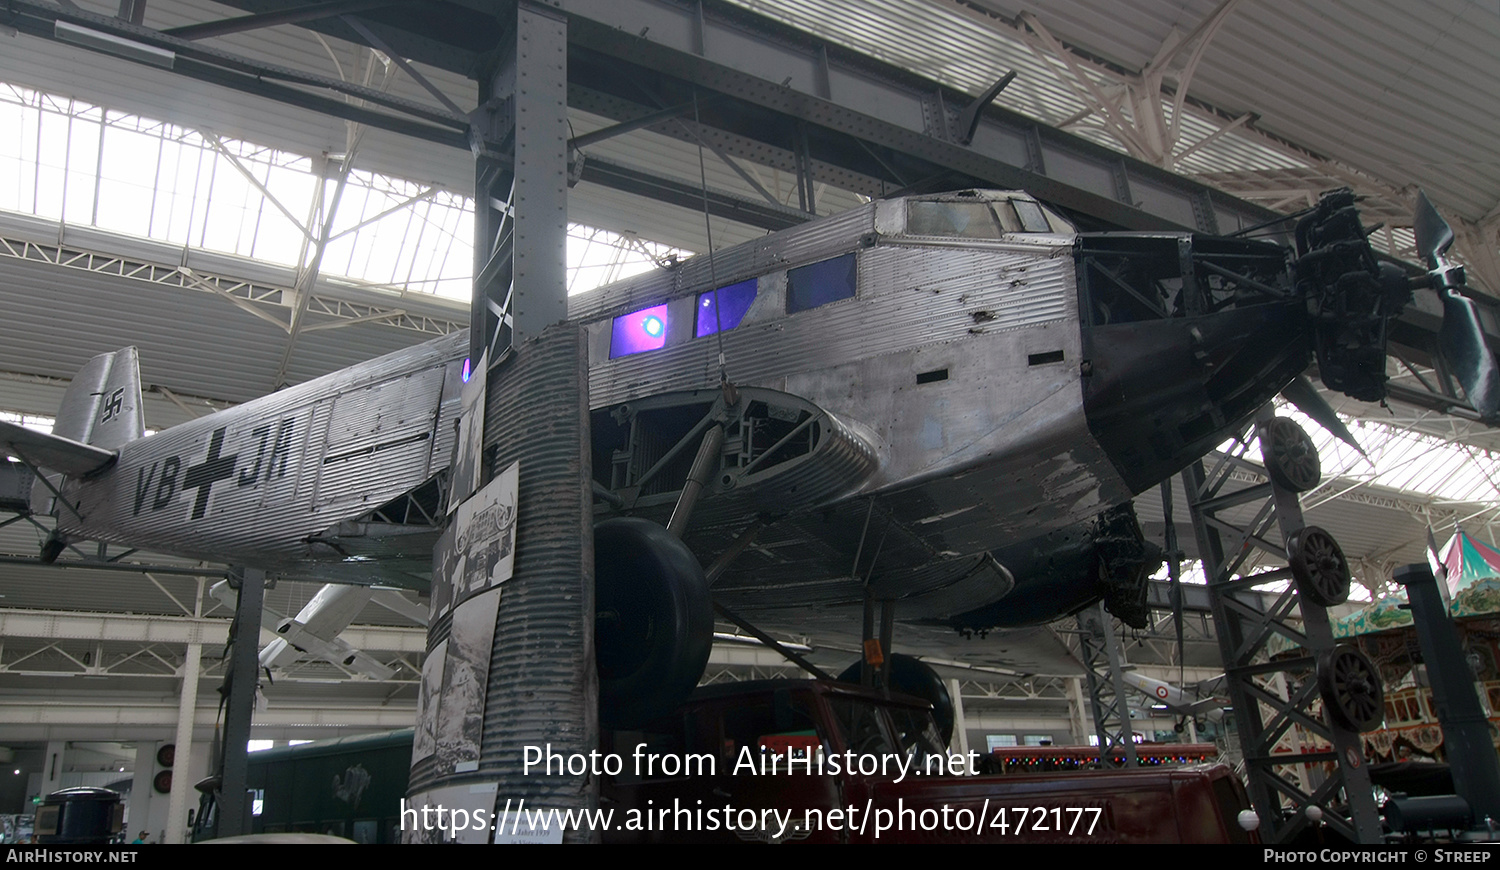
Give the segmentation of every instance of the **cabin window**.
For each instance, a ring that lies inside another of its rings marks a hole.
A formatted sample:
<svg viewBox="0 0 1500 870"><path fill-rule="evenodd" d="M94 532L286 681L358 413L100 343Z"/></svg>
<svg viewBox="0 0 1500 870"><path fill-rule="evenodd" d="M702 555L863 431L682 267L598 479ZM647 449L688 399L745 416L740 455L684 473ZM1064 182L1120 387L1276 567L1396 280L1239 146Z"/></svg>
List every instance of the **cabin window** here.
<svg viewBox="0 0 1500 870"><path fill-rule="evenodd" d="M668 305L662 304L613 318L609 358L613 359L633 354L660 349L665 345L667 335Z"/></svg>
<svg viewBox="0 0 1500 870"><path fill-rule="evenodd" d="M740 324L757 294L757 279L750 279L700 294L697 299L696 336L702 337L734 329Z"/></svg>
<svg viewBox="0 0 1500 870"><path fill-rule="evenodd" d="M856 269L855 255L851 253L840 257L789 270L787 274L787 310L789 314L812 309L843 299L855 297Z"/></svg>
<svg viewBox="0 0 1500 870"><path fill-rule="evenodd" d="M907 230L908 234L919 235L990 239L999 239L1003 229L997 224L987 202L948 202L914 201L909 204Z"/></svg>

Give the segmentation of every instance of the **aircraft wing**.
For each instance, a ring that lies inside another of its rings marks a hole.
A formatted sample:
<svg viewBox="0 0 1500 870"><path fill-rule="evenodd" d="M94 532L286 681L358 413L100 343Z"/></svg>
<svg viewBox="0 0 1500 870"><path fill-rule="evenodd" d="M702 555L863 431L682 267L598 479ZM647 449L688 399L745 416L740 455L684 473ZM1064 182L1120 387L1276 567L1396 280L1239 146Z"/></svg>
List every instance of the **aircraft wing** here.
<svg viewBox="0 0 1500 870"><path fill-rule="evenodd" d="M387 680L394 676L395 672L368 654L339 639L338 635L348 627L376 592L368 587L325 584L295 617L282 619L271 629L281 638L261 652L262 666L269 666L285 654L285 648L271 649L283 642L295 649L333 664L351 669L377 680Z"/></svg>
<svg viewBox="0 0 1500 870"><path fill-rule="evenodd" d="M368 654L339 639L337 635L346 628L376 591L368 588L327 584L302 609L296 618L290 618L269 607L262 607L261 627L279 636L260 651L259 662L265 669L289 664L301 653L356 671L377 680L388 680L396 673ZM236 605L236 595L225 580L210 587L210 595L232 610Z"/></svg>
<svg viewBox="0 0 1500 870"><path fill-rule="evenodd" d="M351 624L369 601L374 591L368 587L326 584L314 596L297 614L295 621L305 631L326 641L334 639ZM285 636L284 621L272 628L279 634Z"/></svg>
<svg viewBox="0 0 1500 870"><path fill-rule="evenodd" d="M103 470L116 460L117 452L100 448L59 436L34 431L15 424L0 421L0 451L7 452L48 469L76 476L86 476Z"/></svg>
<svg viewBox="0 0 1500 870"><path fill-rule="evenodd" d="M411 601L399 592L389 589L376 589L371 598L372 602L405 617L422 626L427 626L429 621L429 605Z"/></svg>
<svg viewBox="0 0 1500 870"><path fill-rule="evenodd" d="M396 672L368 654L335 637L330 640L322 638L294 619L285 619L276 630L282 639L272 643L285 643L312 656L355 671L377 680L389 680ZM262 664L266 665L266 654L272 650L270 645L262 653ZM272 656L272 661L280 656Z"/></svg>
<svg viewBox="0 0 1500 870"><path fill-rule="evenodd" d="M237 593L230 585L228 580L221 580L209 588L209 595L233 613L237 610ZM281 620L287 619L285 615L269 607L262 607L261 624L263 630L274 633Z"/></svg>

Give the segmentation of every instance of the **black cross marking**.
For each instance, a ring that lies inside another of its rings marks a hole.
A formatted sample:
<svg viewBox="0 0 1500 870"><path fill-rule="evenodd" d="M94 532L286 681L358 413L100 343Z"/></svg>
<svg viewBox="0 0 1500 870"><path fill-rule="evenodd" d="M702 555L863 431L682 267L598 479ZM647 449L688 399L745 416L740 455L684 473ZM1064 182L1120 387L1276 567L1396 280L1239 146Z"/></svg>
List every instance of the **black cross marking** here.
<svg viewBox="0 0 1500 870"><path fill-rule="evenodd" d="M183 480L183 489L197 488L198 492L191 518L198 519L205 515L212 484L220 480L228 479L233 475L237 454L224 457L220 456L225 434L225 428L218 428L212 435L207 457L203 463L188 468Z"/></svg>

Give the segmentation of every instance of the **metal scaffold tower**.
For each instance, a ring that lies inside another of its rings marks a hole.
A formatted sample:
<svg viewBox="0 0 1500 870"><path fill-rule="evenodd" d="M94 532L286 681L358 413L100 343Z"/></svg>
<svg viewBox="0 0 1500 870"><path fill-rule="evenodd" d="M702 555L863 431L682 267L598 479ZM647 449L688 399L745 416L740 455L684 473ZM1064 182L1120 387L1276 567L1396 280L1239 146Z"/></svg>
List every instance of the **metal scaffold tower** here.
<svg viewBox="0 0 1500 870"><path fill-rule="evenodd" d="M1269 406L1211 467L1200 461L1182 473L1206 578L1252 802L1261 820L1260 834L1266 843L1287 842L1311 825L1321 824L1355 842L1379 843L1381 831L1359 733L1380 723L1384 713L1380 679L1372 663L1352 646L1334 644L1327 607L1347 599L1351 574L1339 546L1327 532L1305 524L1297 494L1315 487L1321 474L1316 450L1307 434L1291 420L1274 417ZM1264 461L1263 469L1246 457L1257 442ZM1249 593L1273 588L1274 595Z"/></svg>
<svg viewBox="0 0 1500 870"><path fill-rule="evenodd" d="M1123 755L1127 767L1137 766L1134 737L1131 727L1125 686L1121 676L1122 660L1119 637L1114 629L1112 620L1101 602L1079 613L1077 617L1080 635L1079 654L1085 669L1089 691L1089 697L1102 766L1114 768L1116 757Z"/></svg>

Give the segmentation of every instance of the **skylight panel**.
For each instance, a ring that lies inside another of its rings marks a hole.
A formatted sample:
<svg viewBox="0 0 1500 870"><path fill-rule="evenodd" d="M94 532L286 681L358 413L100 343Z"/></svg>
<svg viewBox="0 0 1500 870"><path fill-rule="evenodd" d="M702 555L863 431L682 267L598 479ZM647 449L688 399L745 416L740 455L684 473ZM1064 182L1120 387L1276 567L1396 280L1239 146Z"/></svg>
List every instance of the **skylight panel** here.
<svg viewBox="0 0 1500 870"><path fill-rule="evenodd" d="M124 113L12 85L0 84L0 209L294 267L311 260L310 235L322 233L323 208L332 207L337 181L319 169L325 160ZM473 260L473 199L406 179L353 168L349 171L320 267L321 275L400 293L428 293L465 301L471 297ZM569 292L581 292L654 267L666 258L687 253L663 245L579 225L570 225L568 250Z"/></svg>

